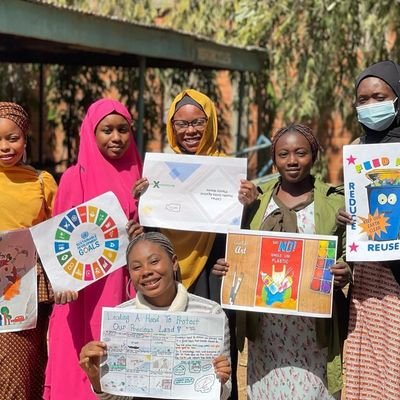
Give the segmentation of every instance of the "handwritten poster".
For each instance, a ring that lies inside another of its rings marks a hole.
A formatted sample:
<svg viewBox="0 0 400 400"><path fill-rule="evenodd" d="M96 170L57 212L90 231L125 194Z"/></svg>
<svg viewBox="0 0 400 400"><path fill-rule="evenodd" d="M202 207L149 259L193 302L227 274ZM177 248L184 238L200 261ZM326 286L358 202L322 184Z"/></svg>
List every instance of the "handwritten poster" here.
<svg viewBox="0 0 400 400"><path fill-rule="evenodd" d="M230 266L227 274L223 280L221 295L221 305L226 308L271 313L301 315L319 317L330 317L332 312L333 278L330 269L336 261L337 238L333 236L309 235L256 231L239 230L228 233L226 248L226 259Z"/></svg>
<svg viewBox="0 0 400 400"><path fill-rule="evenodd" d="M101 340L107 343L107 355L101 366L101 387L104 392L118 395L140 397L153 397L169 399L220 399L220 382L215 376L212 360L222 353L224 338L224 319L223 315L175 313L119 308L103 308Z"/></svg>
<svg viewBox="0 0 400 400"><path fill-rule="evenodd" d="M141 197L139 203L139 216L141 224L145 226L193 231L217 232L226 233L229 228L240 228L243 207L238 200L238 194L241 179L245 179L247 174L247 160L243 158L217 157L172 154L146 153L143 171L143 175L149 179L149 188Z"/></svg>
<svg viewBox="0 0 400 400"><path fill-rule="evenodd" d="M37 282L36 259L36 250L30 233L28 229L22 229L20 230L0 232L0 333L18 331L35 328L37 320Z"/></svg>
<svg viewBox="0 0 400 400"><path fill-rule="evenodd" d="M399 259L400 249L400 144L392 143L388 144L350 145L344 146L343 154L346 209L353 219L353 223L347 226L347 237L346 260L351 261L378 261Z"/></svg>
<svg viewBox="0 0 400 400"><path fill-rule="evenodd" d="M125 227L127 220L116 196L112 192L108 192L31 228L32 235L43 265L54 291L71 290L79 290L100 279L126 264L125 255L128 239Z"/></svg>

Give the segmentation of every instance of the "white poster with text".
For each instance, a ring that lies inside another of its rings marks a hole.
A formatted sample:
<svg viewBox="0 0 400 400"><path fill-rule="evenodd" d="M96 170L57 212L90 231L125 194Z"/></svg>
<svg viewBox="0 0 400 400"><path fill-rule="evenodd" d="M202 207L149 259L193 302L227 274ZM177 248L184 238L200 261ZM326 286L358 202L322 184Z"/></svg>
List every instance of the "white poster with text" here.
<svg viewBox="0 0 400 400"><path fill-rule="evenodd" d="M223 352L225 316L221 315L178 313L160 311L114 308L103 308L102 329L101 340L107 343L107 354L101 365L101 387L104 392L123 396L164 398L169 399L194 399L215 400L220 399L221 385L215 374L212 361Z"/></svg>
<svg viewBox="0 0 400 400"><path fill-rule="evenodd" d="M217 157L158 153L146 153L144 164L143 174L149 181L149 187L141 197L139 203L139 213L140 223L144 226L192 231L226 233L229 228L240 228L243 207L238 199L238 195L241 179L246 179L247 173L247 160L243 158Z"/></svg>

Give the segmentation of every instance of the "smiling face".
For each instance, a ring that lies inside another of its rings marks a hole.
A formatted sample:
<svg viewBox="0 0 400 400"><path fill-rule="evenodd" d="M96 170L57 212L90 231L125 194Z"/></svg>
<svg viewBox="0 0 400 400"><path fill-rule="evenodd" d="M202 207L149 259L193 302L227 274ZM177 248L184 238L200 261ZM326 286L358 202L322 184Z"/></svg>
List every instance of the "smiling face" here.
<svg viewBox="0 0 400 400"><path fill-rule="evenodd" d="M309 178L311 169L313 165L313 160L311 146L307 139L301 134L295 131L289 131L281 137L278 140L275 145L275 164L284 182L291 183L299 183Z"/></svg>
<svg viewBox="0 0 400 400"><path fill-rule="evenodd" d="M8 119L4 118L0 118L0 167L11 167L19 163L22 159L25 147L26 139L24 134L20 128L12 121Z"/></svg>
<svg viewBox="0 0 400 400"><path fill-rule="evenodd" d="M191 154L195 154L200 144L200 142L204 134L207 124L196 126L189 125L188 127L183 129L178 126L180 121L192 122L196 120L201 122L204 119L208 120L206 114L200 109L198 107L191 104L186 104L180 108L174 113L172 124L178 146L186 153Z"/></svg>
<svg viewBox="0 0 400 400"><path fill-rule="evenodd" d="M379 102L393 100L397 97L392 89L386 82L379 78L375 77L367 77L361 81L357 89L357 94L356 105L359 106Z"/></svg>
<svg viewBox="0 0 400 400"><path fill-rule="evenodd" d="M129 146L132 134L130 126L126 119L119 114L109 114L98 123L95 133L97 146L104 157L111 160L116 160L122 158Z"/></svg>
<svg viewBox="0 0 400 400"><path fill-rule="evenodd" d="M131 249L128 256L128 262L129 274L136 291L141 293L149 303L159 307L166 307L171 304L176 295L176 290L175 273L178 267L177 258L175 254L172 259L162 246L149 240L139 240Z"/></svg>

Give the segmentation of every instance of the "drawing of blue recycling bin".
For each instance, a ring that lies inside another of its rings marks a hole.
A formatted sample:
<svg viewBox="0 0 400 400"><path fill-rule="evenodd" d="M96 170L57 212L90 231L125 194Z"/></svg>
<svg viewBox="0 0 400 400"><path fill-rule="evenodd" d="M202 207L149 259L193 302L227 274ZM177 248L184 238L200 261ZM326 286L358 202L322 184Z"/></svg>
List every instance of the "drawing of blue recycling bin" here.
<svg viewBox="0 0 400 400"><path fill-rule="evenodd" d="M375 236L375 240L381 241L394 240L399 239L400 221L400 169L375 169L365 175L373 182L367 186L368 199L370 214L373 215L376 211L380 214L384 214L387 219L388 226L386 226L386 232L382 231L379 235Z"/></svg>

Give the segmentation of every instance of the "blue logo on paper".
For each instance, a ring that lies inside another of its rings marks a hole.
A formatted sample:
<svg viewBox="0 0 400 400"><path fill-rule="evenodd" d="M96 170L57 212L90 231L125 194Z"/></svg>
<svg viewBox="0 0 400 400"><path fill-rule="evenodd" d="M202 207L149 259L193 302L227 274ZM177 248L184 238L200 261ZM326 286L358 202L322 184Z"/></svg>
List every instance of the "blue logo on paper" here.
<svg viewBox="0 0 400 400"><path fill-rule="evenodd" d="M174 179L178 179L182 182L183 182L189 178L198 168L200 168L201 164L191 164L170 162L166 162L166 164L170 169L170 176Z"/></svg>

